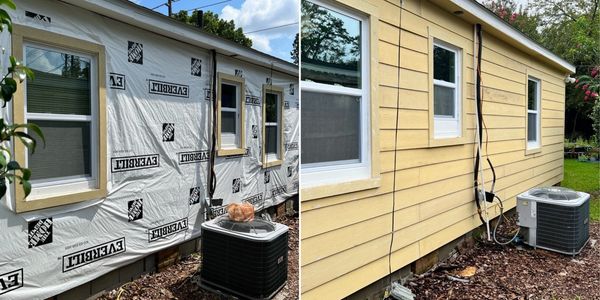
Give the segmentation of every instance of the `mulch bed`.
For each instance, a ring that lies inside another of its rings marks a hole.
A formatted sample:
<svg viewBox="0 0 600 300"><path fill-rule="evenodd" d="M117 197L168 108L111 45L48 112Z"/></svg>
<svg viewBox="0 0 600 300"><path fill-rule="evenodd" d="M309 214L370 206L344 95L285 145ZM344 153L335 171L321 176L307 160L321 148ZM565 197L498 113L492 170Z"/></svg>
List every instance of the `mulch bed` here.
<svg viewBox="0 0 600 300"><path fill-rule="evenodd" d="M416 299L575 299L600 299L600 223L595 222L590 225L590 233L591 239L580 254L575 257L529 247L512 245L503 247L486 241L479 241L474 248L468 249L436 267L422 276L417 276L406 284L417 296Z"/></svg>
<svg viewBox="0 0 600 300"><path fill-rule="evenodd" d="M145 275L131 282L125 284L120 287L110 291L98 298L104 300L114 299L125 300L130 299L134 300L151 299L174 299L187 300L206 299L210 300L225 299L229 299L226 296L220 295L201 289L198 284L199 278L199 269L201 266L201 258L199 253L196 253L174 265L170 266L160 272ZM289 235L288 266L288 278L286 284L282 289L275 297L275 299L298 299L299 276L298 229L298 217L283 217L277 221L290 227Z"/></svg>

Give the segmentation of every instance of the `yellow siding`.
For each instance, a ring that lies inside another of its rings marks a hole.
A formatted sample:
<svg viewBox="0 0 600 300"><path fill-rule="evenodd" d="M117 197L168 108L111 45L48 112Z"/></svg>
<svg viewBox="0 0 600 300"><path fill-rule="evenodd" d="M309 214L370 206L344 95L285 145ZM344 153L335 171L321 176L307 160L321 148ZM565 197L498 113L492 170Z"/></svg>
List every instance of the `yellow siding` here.
<svg viewBox="0 0 600 300"><path fill-rule="evenodd" d="M395 226L392 259L393 271L403 267L480 225L476 212L472 191L475 126L473 63L473 26L427 1L405 0L401 18L398 0L364 0L378 9L379 17L376 21L379 63L375 66L378 76L378 108L381 179L381 185L377 188L318 199L303 200L301 204L301 278L302 299L338 299L348 296L388 274L388 252L392 231L392 204L395 203ZM484 49L482 67L484 105L483 110L487 131L489 155L494 164L498 179L496 186L497 192L505 201L505 207L514 208L516 195L534 186L555 184L563 179L564 85L562 71L549 67L537 58L519 51L484 31ZM445 147L429 147L431 114L429 100L429 29L471 46L464 50L468 59L463 62L469 72L463 73L463 79L467 81L463 93L467 142ZM528 73L542 80L541 152L526 155L526 87ZM485 163L486 186L490 184L491 172ZM337 0L350 6L357 0ZM499 214L496 206L489 209L492 216Z"/></svg>

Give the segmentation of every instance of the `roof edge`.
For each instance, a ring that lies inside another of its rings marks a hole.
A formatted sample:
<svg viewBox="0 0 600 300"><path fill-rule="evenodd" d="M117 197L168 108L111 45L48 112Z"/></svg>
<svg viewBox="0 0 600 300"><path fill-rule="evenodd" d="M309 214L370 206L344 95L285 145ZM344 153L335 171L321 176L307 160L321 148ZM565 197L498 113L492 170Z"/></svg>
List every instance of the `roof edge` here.
<svg viewBox="0 0 600 300"><path fill-rule="evenodd" d="M572 74L576 72L575 66L532 40L521 32L505 22L488 9L474 0L448 0L452 3L462 8L467 12L488 25L495 28L524 47L541 55L545 58L553 62L558 66Z"/></svg>
<svg viewBox="0 0 600 300"><path fill-rule="evenodd" d="M219 53L275 70L295 76L299 76L299 66L278 58L251 48L244 47L226 39L203 32L199 29L170 18L161 14L125 0L105 0L101 1L93 0L60 0L66 3L122 22L157 34L175 39L207 50L214 49Z"/></svg>

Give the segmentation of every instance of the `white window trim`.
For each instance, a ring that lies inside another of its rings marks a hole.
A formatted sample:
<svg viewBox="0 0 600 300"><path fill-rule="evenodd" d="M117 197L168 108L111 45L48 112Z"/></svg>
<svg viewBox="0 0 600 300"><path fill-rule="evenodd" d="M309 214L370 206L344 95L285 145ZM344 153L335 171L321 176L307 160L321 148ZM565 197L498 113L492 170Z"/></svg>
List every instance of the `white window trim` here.
<svg viewBox="0 0 600 300"><path fill-rule="evenodd" d="M282 138L280 121L282 118L281 114L282 106L282 93L278 92L275 92L267 90L264 94L271 94L276 95L276 103L277 105L276 110L277 114L276 116L277 122L266 122L266 114L265 117L265 128L270 127L275 127L276 131L276 153L270 152L266 152L266 158L267 162L278 161L276 160L281 160L281 140ZM264 138L266 139L266 129Z"/></svg>
<svg viewBox="0 0 600 300"><path fill-rule="evenodd" d="M439 47L454 53L455 57L455 81L454 83L436 79L433 79L433 85L438 86L446 87L454 89L454 104L455 108L453 117L442 115L435 115L435 109L432 108L434 116L434 138L438 139L457 138L462 136L462 122L461 118L462 114L461 93L462 80L461 75L462 61L461 56L462 56L460 48L451 44L435 39L433 49ZM435 94L433 97L433 105L435 105ZM433 69L431 77L433 78ZM433 63L435 68L435 60Z"/></svg>
<svg viewBox="0 0 600 300"><path fill-rule="evenodd" d="M98 91L98 59L88 54L79 52L64 48L26 41L24 41L22 50L25 65L27 64L26 57L26 48L29 46L79 56L90 60L90 87L91 115L50 114L42 113L27 113L27 85L23 83L24 95L24 121L28 123L28 120L81 121L90 122L91 151L90 155L91 165L91 176L70 176L48 179L31 180L32 190L28 198L30 200L40 199L49 197L82 192L98 189L99 162L98 159L99 148L98 123L98 94L94 91ZM29 153L25 154L25 164L28 166Z"/></svg>
<svg viewBox="0 0 600 300"><path fill-rule="evenodd" d="M540 140L541 142L541 80L531 76L528 76L527 86L531 80L536 83L536 94L535 96L536 110L530 110L528 106L528 97L526 105L527 107L526 126L526 134L527 148L528 150L533 149L538 149L541 145ZM530 112L536 115L536 141L529 141L528 133L529 131L529 122L528 120ZM528 86L526 91L529 91Z"/></svg>
<svg viewBox="0 0 600 300"><path fill-rule="evenodd" d="M221 79L221 84L220 88L222 89L223 84L234 86L236 90L235 98L236 98L236 108L225 107L221 106L221 112L234 112L236 117L235 118L235 135L228 132L223 132L221 129L221 149L237 149L241 148L240 142L241 140L241 102L242 100L240 96L241 92L241 86L238 82L229 81L225 79ZM221 123L223 118L221 117Z"/></svg>
<svg viewBox="0 0 600 300"><path fill-rule="evenodd" d="M343 7L330 5L317 0L310 0L310 2L345 15L358 20L361 22L361 89L325 84L309 81L301 81L300 84L301 91L354 96L361 97L360 114L362 117L360 121L361 128L360 137L360 160L339 161L335 162L302 164L301 168L300 181L303 188L312 187L371 178L371 151L370 116L371 112L370 85L370 25L367 17Z"/></svg>

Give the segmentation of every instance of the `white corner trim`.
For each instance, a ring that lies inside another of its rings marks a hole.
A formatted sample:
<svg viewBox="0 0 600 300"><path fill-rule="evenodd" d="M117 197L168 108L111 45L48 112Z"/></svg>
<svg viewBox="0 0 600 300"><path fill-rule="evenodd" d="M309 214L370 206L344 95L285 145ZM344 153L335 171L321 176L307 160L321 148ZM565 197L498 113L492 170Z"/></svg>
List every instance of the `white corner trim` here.
<svg viewBox="0 0 600 300"><path fill-rule="evenodd" d="M193 27L182 23L140 6L123 0L60 0L66 3L88 10L140 28L190 44L206 49L213 49L222 54L229 56L236 56L236 58L269 68L271 68L271 63L274 70L286 73L291 75L298 76L298 66L275 57L250 48L243 47L232 42L203 32L199 29Z"/></svg>
<svg viewBox="0 0 600 300"><path fill-rule="evenodd" d="M538 44L513 27L502 20L492 12L481 5L474 0L448 0L452 3L462 8L467 12L471 14L478 19L490 26L497 29L526 48L538 53L547 59L548 59L560 66L571 73L575 73L575 66L548 50Z"/></svg>

